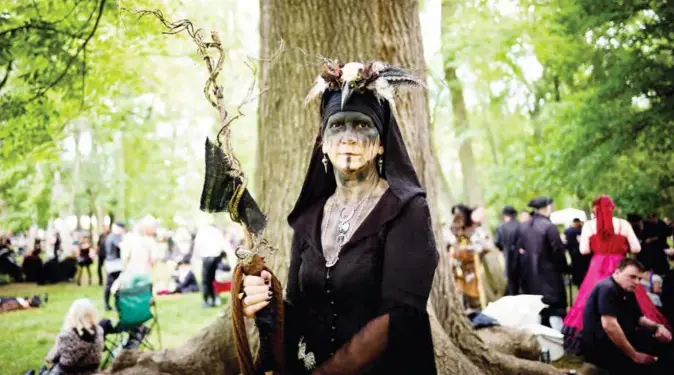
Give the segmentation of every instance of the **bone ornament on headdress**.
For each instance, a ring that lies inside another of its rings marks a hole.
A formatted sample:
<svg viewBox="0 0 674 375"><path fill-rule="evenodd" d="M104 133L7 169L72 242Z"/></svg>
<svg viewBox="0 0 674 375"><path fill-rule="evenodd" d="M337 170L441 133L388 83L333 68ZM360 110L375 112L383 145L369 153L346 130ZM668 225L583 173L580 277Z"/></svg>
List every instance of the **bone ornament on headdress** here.
<svg viewBox="0 0 674 375"><path fill-rule="evenodd" d="M388 101L391 107L395 107L395 97L398 89L406 87L425 87L424 82L404 68L392 65L379 61L369 61L364 64L359 62L351 62L344 64L340 64L336 61L327 60L323 66L323 72L315 79L315 84L305 99L305 105L328 90L335 91L341 91L341 103L342 109L354 92L372 91L378 99Z"/></svg>

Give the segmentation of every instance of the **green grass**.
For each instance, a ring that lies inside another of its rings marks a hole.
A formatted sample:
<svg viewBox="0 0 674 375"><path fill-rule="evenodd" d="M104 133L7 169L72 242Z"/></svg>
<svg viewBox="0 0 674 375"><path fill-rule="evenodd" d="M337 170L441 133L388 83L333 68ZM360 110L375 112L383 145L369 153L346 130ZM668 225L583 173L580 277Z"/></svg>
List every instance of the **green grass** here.
<svg viewBox="0 0 674 375"><path fill-rule="evenodd" d="M73 301L78 298L90 298L97 308L101 317L108 318L116 322L117 318L115 312L105 312L103 308L103 286L78 286L74 284L62 284L43 286L32 284L11 284L0 286L0 296L24 296L49 293L49 302L41 308L15 311L0 314L0 375L23 374L30 369L37 369L43 363L43 359L51 347L63 324L64 317ZM203 309L201 295L197 293L187 295L157 296L157 303L163 348L180 346L188 338L213 321L222 308ZM151 336L152 342L157 342L155 330Z"/></svg>
<svg viewBox="0 0 674 375"><path fill-rule="evenodd" d="M61 329L65 315L73 301L78 298L90 298L97 308L101 318L108 318L116 322L117 318L115 312L105 312L103 308L103 288L96 284L92 286L87 285L80 286L65 283L45 286L25 284L0 285L0 296L29 296L35 294L49 293L49 302L41 308L23 310L0 314L0 375L23 374L30 369L37 369L43 363L43 359L53 344L55 337ZM187 295L157 296L157 303L162 342L164 348L180 346L188 338L210 323L223 308L203 309L201 295L195 293ZM559 368L578 368L581 363L568 359L564 359L553 364ZM156 281L167 273L166 265L158 264L152 278ZM151 336L151 342L157 343L156 329ZM194 264L194 273L199 274L198 265ZM88 280L85 275L83 282ZM98 280L94 274L94 281ZM578 293L574 289L574 296Z"/></svg>

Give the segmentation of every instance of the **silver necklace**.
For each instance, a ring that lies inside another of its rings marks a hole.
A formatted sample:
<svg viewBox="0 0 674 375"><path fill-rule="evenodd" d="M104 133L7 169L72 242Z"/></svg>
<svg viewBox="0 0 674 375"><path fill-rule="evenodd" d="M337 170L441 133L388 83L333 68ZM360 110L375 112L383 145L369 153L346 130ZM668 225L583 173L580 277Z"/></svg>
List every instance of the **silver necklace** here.
<svg viewBox="0 0 674 375"><path fill-rule="evenodd" d="M337 229L338 233L336 240L336 245L337 249L335 253L331 254L324 249L323 251L326 262L326 267L329 268L333 267L339 259L339 255L342 247L352 233L355 226L359 221L364 204L371 196L378 183L375 183L367 195L349 210L348 206L341 207L339 210L339 221ZM335 205L334 199L330 204L327 214L326 222L323 229L323 243L326 235L333 209ZM353 226L350 222L355 215L356 219Z"/></svg>

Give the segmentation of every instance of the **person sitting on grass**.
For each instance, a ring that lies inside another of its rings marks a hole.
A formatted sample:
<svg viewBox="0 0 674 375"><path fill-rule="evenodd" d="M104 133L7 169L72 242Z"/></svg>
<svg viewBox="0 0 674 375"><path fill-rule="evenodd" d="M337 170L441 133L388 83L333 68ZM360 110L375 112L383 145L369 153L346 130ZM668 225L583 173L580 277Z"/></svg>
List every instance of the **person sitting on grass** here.
<svg viewBox="0 0 674 375"><path fill-rule="evenodd" d="M35 241L33 250L30 255L25 256L21 267L23 273L25 277L25 281L30 282L40 283L42 281L43 263L41 256L42 249L41 246L41 241L39 239L35 240Z"/></svg>
<svg viewBox="0 0 674 375"><path fill-rule="evenodd" d="M98 368L104 346L104 340L103 329L98 325L97 310L89 299L77 299L72 304L65 318L63 329L58 335L54 345L45 358L46 362L52 367L51 373L56 373L68 375L85 375L94 374Z"/></svg>
<svg viewBox="0 0 674 375"><path fill-rule="evenodd" d="M34 295L33 297L8 297L0 296L0 313L3 312L40 307L43 303L38 295Z"/></svg>
<svg viewBox="0 0 674 375"><path fill-rule="evenodd" d="M597 283L588 298L584 311L581 337L585 361L595 365L613 375L650 375L671 374L674 355L672 348L672 335L664 325L657 324L644 316L634 292L640 283L640 279L645 269L643 265L635 259L625 258L619 264L613 275Z"/></svg>
<svg viewBox="0 0 674 375"><path fill-rule="evenodd" d="M195 276L191 268L189 260L181 260L178 264L177 269L173 276L172 285L169 289L161 290L157 293L161 295L170 294L179 294L199 292L199 286Z"/></svg>

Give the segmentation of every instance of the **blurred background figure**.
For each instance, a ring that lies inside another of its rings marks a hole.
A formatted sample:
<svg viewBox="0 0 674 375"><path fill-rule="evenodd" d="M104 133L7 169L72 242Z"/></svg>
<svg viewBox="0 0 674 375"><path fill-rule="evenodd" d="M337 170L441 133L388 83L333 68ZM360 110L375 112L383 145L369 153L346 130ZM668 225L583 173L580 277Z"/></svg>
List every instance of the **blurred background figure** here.
<svg viewBox="0 0 674 375"><path fill-rule="evenodd" d="M54 345L45 358L45 360L52 369L48 374L66 374L89 375L97 372L104 346L103 330L98 324L98 313L91 301L87 299L77 299L72 304L66 316L62 330L57 337Z"/></svg>
<svg viewBox="0 0 674 375"><path fill-rule="evenodd" d="M505 271L507 282L506 295L517 295L519 292L520 277L519 260L519 250L517 246L517 239L520 224L517 219L518 212L513 206L505 206L502 211L502 224L497 228L495 236L495 244L503 253L505 264Z"/></svg>
<svg viewBox="0 0 674 375"><path fill-rule="evenodd" d="M579 239L580 239L583 223L580 219L574 218L570 227L565 230L564 234L566 241L566 248L570 255L571 261L571 271L573 284L579 287L586 275L589 267L592 256L591 254L582 254L580 251Z"/></svg>
<svg viewBox="0 0 674 375"><path fill-rule="evenodd" d="M25 256L22 265L22 271L25 277L25 281L29 282L42 283L43 263L41 256L42 252L41 240L36 239L32 251L29 255Z"/></svg>
<svg viewBox="0 0 674 375"><path fill-rule="evenodd" d="M102 286L104 278L103 277L103 273L105 261L105 238L109 235L110 231L110 227L108 225L104 225L103 229L101 233L98 238L97 247L98 251L97 252L97 274L100 286Z"/></svg>
<svg viewBox="0 0 674 375"><path fill-rule="evenodd" d="M104 292L104 297L105 309L109 311L113 309L112 308L109 303L112 285L119 276L123 268L120 245L122 241L122 237L125 232L125 225L121 222L117 222L112 226L111 233L106 238L104 243L105 251L106 282Z"/></svg>
<svg viewBox="0 0 674 375"><path fill-rule="evenodd" d="M211 307L216 306L216 297L213 283L215 280L215 275L218 265L222 258L224 252L232 252L230 243L225 237L221 231L212 224L201 226L198 231L194 241L194 247L195 255L198 255L202 261L202 283L203 307Z"/></svg>
<svg viewBox="0 0 674 375"><path fill-rule="evenodd" d="M88 234L83 236L81 241L77 249L77 262L78 266L77 275L77 284L81 286L81 280L83 272L86 270L88 278L89 285L93 284L92 283L91 269L90 269L93 262L91 255L92 247L91 239L91 235Z"/></svg>
<svg viewBox="0 0 674 375"><path fill-rule="evenodd" d="M135 226L134 230L124 235L120 245L122 261L124 265L124 272L137 275L140 274L150 276L154 262L153 255L156 251L157 243L154 238L157 227L157 223L154 217L147 215Z"/></svg>

